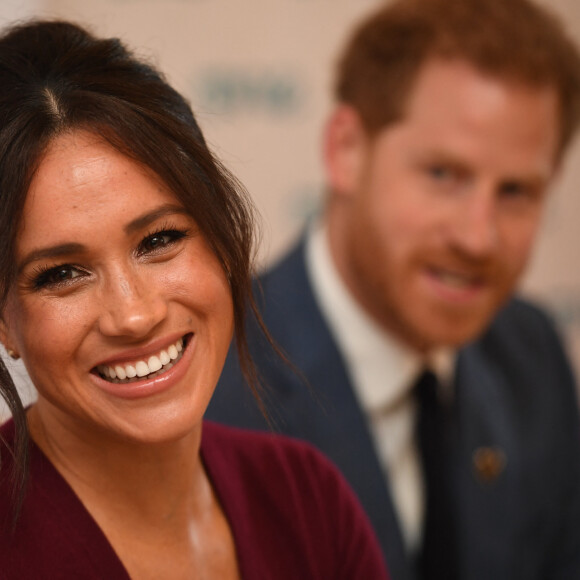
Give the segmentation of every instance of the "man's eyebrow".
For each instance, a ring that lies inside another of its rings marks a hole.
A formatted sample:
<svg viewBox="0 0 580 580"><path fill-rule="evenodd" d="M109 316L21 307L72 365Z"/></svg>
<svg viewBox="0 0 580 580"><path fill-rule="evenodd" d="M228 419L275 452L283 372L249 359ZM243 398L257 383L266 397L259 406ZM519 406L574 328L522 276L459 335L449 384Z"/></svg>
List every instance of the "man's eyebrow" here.
<svg viewBox="0 0 580 580"><path fill-rule="evenodd" d="M179 205L173 204L166 204L150 212L138 217L125 226L124 229L125 233L130 234L140 230L154 222L158 219L167 215L176 214L189 215L189 213L186 209Z"/></svg>
<svg viewBox="0 0 580 580"><path fill-rule="evenodd" d="M17 271L19 273L29 264L36 261L46 259L50 259L82 253L87 250L84 245L76 243L65 243L58 245L31 251L24 258L18 265Z"/></svg>
<svg viewBox="0 0 580 580"><path fill-rule="evenodd" d="M431 163L440 164L447 164L457 169L466 173L472 172L471 165L468 160L461 159L461 156L441 150L434 149L427 152L418 153L414 160L420 164L427 164ZM549 171L544 171L540 170L538 171L515 173L507 173L498 180L502 183L524 183L536 186L545 186L550 182L551 176Z"/></svg>

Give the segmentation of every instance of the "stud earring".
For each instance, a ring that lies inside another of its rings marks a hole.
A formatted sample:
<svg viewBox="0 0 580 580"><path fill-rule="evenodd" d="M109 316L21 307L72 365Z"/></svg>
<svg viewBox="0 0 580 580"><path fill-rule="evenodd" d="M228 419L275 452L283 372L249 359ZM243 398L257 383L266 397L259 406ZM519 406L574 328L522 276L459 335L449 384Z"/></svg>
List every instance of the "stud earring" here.
<svg viewBox="0 0 580 580"><path fill-rule="evenodd" d="M14 350L7 348L6 350L8 355L14 360L18 360L20 358L19 356Z"/></svg>

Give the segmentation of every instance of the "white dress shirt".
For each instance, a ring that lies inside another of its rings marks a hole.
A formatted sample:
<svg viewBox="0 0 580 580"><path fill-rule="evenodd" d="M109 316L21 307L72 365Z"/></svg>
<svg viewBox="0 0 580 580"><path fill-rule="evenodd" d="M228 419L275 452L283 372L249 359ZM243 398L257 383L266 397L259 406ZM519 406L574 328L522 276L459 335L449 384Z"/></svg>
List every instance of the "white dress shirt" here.
<svg viewBox="0 0 580 580"><path fill-rule="evenodd" d="M430 367L450 386L454 357L450 351L442 350L428 357L429 361L400 342L376 323L351 296L335 268L331 257L325 225L317 224L309 232L306 249L306 268L319 307L331 330L346 364L355 393L367 418L369 427L393 500L406 546L409 552L415 552L420 544L424 511L424 495L419 457L414 434L416 404L410 390L425 366Z"/></svg>

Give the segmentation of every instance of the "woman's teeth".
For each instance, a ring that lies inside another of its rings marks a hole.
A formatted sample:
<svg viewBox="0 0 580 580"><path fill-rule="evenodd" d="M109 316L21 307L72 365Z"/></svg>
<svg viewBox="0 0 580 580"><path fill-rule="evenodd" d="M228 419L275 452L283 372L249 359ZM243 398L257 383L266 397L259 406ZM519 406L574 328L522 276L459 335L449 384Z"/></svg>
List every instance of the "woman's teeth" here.
<svg viewBox="0 0 580 580"><path fill-rule="evenodd" d="M180 357L183 349L183 340L181 337L178 341L156 355L150 357L146 360L140 360L132 364L110 366L106 365L99 365L97 369L101 377L110 382L117 383L127 383L136 381L144 377L153 378L162 374L171 368Z"/></svg>

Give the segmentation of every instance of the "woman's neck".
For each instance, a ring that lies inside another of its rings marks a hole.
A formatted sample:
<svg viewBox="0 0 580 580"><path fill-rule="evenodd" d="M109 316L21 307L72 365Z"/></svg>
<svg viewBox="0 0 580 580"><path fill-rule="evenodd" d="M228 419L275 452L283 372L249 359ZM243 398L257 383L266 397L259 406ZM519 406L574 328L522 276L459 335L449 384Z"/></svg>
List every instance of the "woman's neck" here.
<svg viewBox="0 0 580 580"><path fill-rule="evenodd" d="M199 491L204 489L207 478L199 454L201 439L201 424L179 439L164 442L144 443L122 439L74 421L60 421L51 414L39 412L38 406L33 406L28 413L31 436L50 461L84 502L94 495L121 504L123 511L134 510L144 518L167 518L175 508L184 513L184 508L194 509Z"/></svg>
<svg viewBox="0 0 580 580"><path fill-rule="evenodd" d="M71 487L104 533L133 578L149 578L149 572L158 569L157 563L173 561L177 570L186 571L193 567L197 570L208 568L209 578L214 576L212 571L217 565L224 578L236 578L237 568L234 543L229 526L200 457L201 424L180 439L159 443L143 443L121 440L87 428L79 429L77 425L54 421L54 417L46 417L33 405L28 414L32 438ZM173 574L166 567L162 575L166 578L181 577L180 571ZM213 554L208 562L207 554Z"/></svg>

